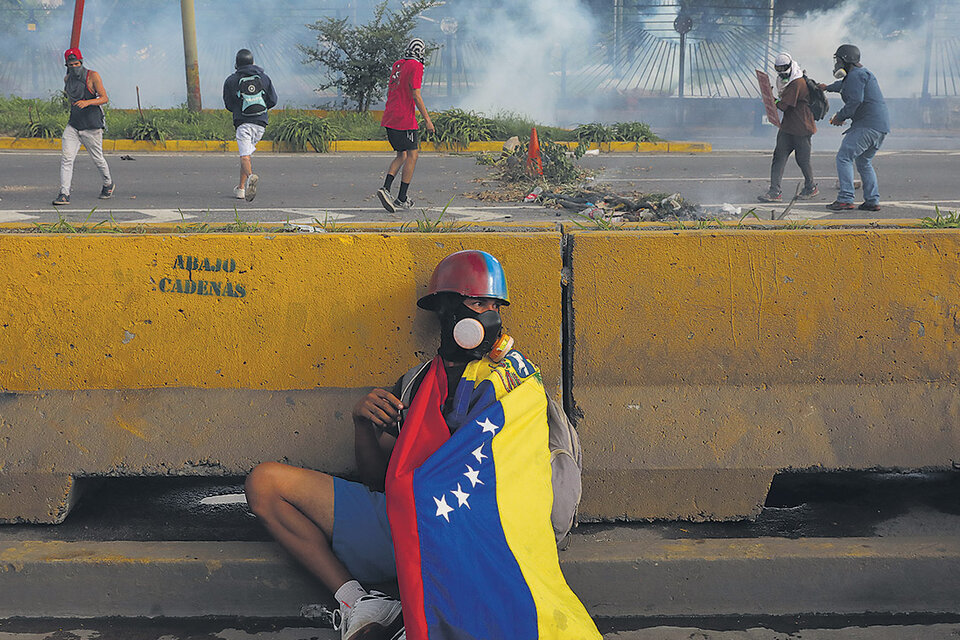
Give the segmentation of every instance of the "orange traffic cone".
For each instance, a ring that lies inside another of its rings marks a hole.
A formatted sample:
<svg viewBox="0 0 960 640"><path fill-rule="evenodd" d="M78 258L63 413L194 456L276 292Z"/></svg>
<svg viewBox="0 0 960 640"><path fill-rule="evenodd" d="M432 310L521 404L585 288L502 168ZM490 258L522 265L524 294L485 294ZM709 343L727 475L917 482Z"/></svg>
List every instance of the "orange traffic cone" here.
<svg viewBox="0 0 960 640"><path fill-rule="evenodd" d="M543 176L543 168L537 132L535 127L531 129L530 140L528 148L527 160L526 165L528 173L532 173L536 172L538 175Z"/></svg>

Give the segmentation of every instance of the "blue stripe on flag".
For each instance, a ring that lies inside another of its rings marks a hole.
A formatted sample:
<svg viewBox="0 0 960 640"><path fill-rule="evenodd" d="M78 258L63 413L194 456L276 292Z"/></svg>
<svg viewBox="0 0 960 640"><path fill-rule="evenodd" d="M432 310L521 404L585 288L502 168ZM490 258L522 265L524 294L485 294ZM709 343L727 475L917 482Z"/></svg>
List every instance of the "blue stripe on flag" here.
<svg viewBox="0 0 960 640"><path fill-rule="evenodd" d="M491 440L504 424L503 406L497 401L479 415L470 415L461 428L415 472L413 482L424 586L424 606L430 637L449 639L535 639L538 634L536 606L515 558L508 545L501 525L496 496L495 462L492 457ZM496 601L497 617L479 615L482 609L471 607L469 603ZM476 391L494 393L490 382L485 380ZM450 612L457 612L458 619L451 619Z"/></svg>

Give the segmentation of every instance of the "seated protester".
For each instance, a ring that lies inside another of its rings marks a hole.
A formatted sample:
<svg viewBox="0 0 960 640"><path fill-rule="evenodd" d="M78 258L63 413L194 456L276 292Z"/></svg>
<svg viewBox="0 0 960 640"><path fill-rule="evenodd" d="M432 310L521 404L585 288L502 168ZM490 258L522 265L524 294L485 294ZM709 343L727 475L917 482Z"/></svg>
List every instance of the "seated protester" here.
<svg viewBox="0 0 960 640"><path fill-rule="evenodd" d="M509 300L505 276L497 259L483 251L461 251L446 257L435 269L427 293L417 304L436 313L440 321L440 345L436 358L409 371L391 390L373 389L354 407L356 457L363 484L274 462L259 464L246 479L248 503L278 541L333 592L341 607L333 616L343 638L429 639L601 638L593 622L566 583L560 569L551 517L553 495L545 395L539 370L502 336L500 310ZM402 603L361 585L398 580Z"/></svg>

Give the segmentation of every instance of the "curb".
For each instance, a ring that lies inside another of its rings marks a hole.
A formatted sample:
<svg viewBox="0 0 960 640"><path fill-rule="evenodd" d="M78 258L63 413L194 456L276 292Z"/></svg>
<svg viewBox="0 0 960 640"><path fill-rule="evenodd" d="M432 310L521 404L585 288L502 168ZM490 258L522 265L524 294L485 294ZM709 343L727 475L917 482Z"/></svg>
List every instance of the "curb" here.
<svg viewBox="0 0 960 640"><path fill-rule="evenodd" d="M610 530L594 535L574 534L570 547L559 555L566 578L593 617L837 614L871 613L960 613L960 541L955 536L879 538L614 539L621 534ZM330 601L329 597L306 572L295 565L277 544L266 542L71 542L9 541L0 545L0 617L203 616L296 617L301 604Z"/></svg>
<svg viewBox="0 0 960 640"><path fill-rule="evenodd" d="M211 152L224 153L237 151L236 141L211 141L171 140L161 143L120 139L104 139L103 144L104 151L157 152ZM710 153L713 145L704 142L663 141L638 143L626 142L615 142L590 145L590 149L598 149L604 153ZM60 139L0 137L0 150L33 150L60 151ZM426 153L454 153L499 152L503 147L503 141L474 142L464 147L448 147L423 142L420 151ZM382 140L349 141L333 141L330 145L330 152L363 152L394 153L388 141ZM286 152L284 146L269 141L272 152ZM562 142L566 147L575 148L580 144L575 142Z"/></svg>

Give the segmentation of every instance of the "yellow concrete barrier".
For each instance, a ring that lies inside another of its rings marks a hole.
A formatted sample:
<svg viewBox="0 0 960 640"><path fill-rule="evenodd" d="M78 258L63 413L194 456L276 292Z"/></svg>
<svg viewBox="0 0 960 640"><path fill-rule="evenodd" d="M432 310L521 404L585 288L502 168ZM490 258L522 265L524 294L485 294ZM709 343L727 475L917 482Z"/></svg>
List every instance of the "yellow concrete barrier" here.
<svg viewBox="0 0 960 640"><path fill-rule="evenodd" d="M578 421L584 452L584 516L593 517L720 519L758 513L773 474L782 469L948 468L960 455L960 281L957 277L960 235L956 230L865 230L572 232L572 317L573 335L572 398L583 417Z"/></svg>
<svg viewBox="0 0 960 640"><path fill-rule="evenodd" d="M163 152L237 152L236 140L218 141L168 140L164 142L140 141L117 139L104 139L104 151ZM712 151L712 145L704 142L672 142L665 141L652 143L619 142L589 145L593 149L600 149L604 152L647 152L700 153ZM395 153L387 140L342 140L330 142L329 152L362 152ZM421 152L458 153L499 152L503 147L503 141L487 141L483 142L473 142L463 147L433 144L428 142L421 142ZM18 138L0 137L0 150L60 150L60 139ZM275 152L293 152L288 146L267 140L269 150ZM575 142L562 142L566 147L575 148L579 145Z"/></svg>
<svg viewBox="0 0 960 640"><path fill-rule="evenodd" d="M351 410L365 386L393 384L410 366L436 353L436 320L415 306L440 258L465 247L488 250L500 259L508 275L513 303L504 312L505 326L522 350L542 367L547 388L560 388L561 347L560 232L525 233L372 233L209 235L56 235L0 234L0 392L0 520L55 521L67 513L63 505L75 476L183 474L243 474L261 460L282 459L344 474L353 466ZM39 509L24 502L28 495L51 502ZM36 477L61 478L60 483L37 482Z"/></svg>

